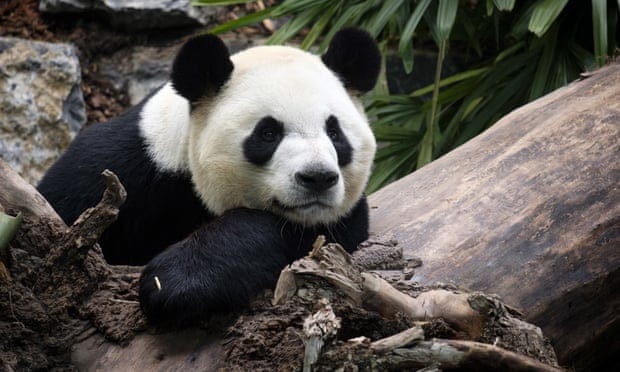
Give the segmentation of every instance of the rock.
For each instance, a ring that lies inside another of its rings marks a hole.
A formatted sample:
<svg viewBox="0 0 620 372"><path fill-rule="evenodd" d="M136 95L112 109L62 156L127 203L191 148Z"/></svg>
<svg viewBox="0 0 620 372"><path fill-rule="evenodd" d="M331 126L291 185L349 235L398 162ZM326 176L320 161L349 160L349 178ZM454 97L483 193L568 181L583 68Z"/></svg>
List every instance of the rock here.
<svg viewBox="0 0 620 372"><path fill-rule="evenodd" d="M205 25L211 21L222 8L218 7L196 7L191 5L191 0L68 0L40 0L39 9L44 12L55 13L81 13L86 12L104 15L111 24L117 26L128 29L151 29L186 26L196 26Z"/></svg>
<svg viewBox="0 0 620 372"><path fill-rule="evenodd" d="M81 77L80 66L75 49L72 45L29 41L16 38L0 37L0 156L32 184L38 182L45 171L68 145L85 122L85 107L80 86Z"/></svg>

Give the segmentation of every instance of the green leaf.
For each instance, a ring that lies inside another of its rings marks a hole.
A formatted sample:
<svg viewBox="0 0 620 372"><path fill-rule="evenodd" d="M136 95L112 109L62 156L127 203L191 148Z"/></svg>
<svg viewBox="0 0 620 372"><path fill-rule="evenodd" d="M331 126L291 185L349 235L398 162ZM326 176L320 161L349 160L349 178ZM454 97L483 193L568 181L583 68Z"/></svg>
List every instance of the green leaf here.
<svg viewBox="0 0 620 372"><path fill-rule="evenodd" d="M592 15L593 27L594 49L594 54L596 62L599 67L604 65L607 60L608 45L607 14L607 0L592 0Z"/></svg>
<svg viewBox="0 0 620 372"><path fill-rule="evenodd" d="M223 33L229 31L248 25L257 23L267 18L271 17L273 12L274 12L274 8L269 8L253 13L249 14L234 20L227 22L215 27L208 30L207 32L215 34Z"/></svg>
<svg viewBox="0 0 620 372"><path fill-rule="evenodd" d="M466 118L473 110L477 108L482 101L484 97L479 97L472 100L471 101L466 107L465 105L465 109L462 114L461 119L461 120Z"/></svg>
<svg viewBox="0 0 620 372"><path fill-rule="evenodd" d="M513 10L515 4L515 0L493 0L494 3L498 10L503 11L507 11L509 12Z"/></svg>
<svg viewBox="0 0 620 372"><path fill-rule="evenodd" d="M528 33L528 26L537 3L533 3L523 11L517 12L517 16L508 35L512 37L516 40L523 40Z"/></svg>
<svg viewBox="0 0 620 372"><path fill-rule="evenodd" d="M552 31L549 34L545 35L546 42L542 48L542 55L538 62L536 72L532 80L531 85L529 100L533 100L543 95L548 81L552 64L557 61L556 57L557 35L559 27L553 27Z"/></svg>
<svg viewBox="0 0 620 372"><path fill-rule="evenodd" d="M330 8L318 19L312 28L308 33L300 45L301 48L306 50L310 48L321 34L340 6L338 2L334 2Z"/></svg>
<svg viewBox="0 0 620 372"><path fill-rule="evenodd" d="M595 66L595 62L594 55L589 51L584 48L576 43L574 42L569 45L568 50L573 56L580 69L583 71L592 70Z"/></svg>
<svg viewBox="0 0 620 372"><path fill-rule="evenodd" d="M338 31L346 25L357 24L360 18L374 6L373 1L364 1L359 4L348 7L344 11L338 18L331 27L329 31L322 42L319 47L319 51L322 52L326 50L331 40L337 31Z"/></svg>
<svg viewBox="0 0 620 372"><path fill-rule="evenodd" d="M16 215L18 216L11 216L0 211L0 259L6 258L7 254L6 250L8 245L15 235L19 229L23 220L21 212Z"/></svg>
<svg viewBox="0 0 620 372"><path fill-rule="evenodd" d="M437 35L440 42L448 40L454 23L458 7L458 0L439 0L439 3L437 15Z"/></svg>
<svg viewBox="0 0 620 372"><path fill-rule="evenodd" d="M440 88L468 79L479 76L488 70L488 67L484 67L482 68L474 69L455 74L449 77L444 79L439 82L439 86ZM409 94L412 97L419 97L432 92L434 88L435 84L431 84L423 88L421 88Z"/></svg>
<svg viewBox="0 0 620 372"><path fill-rule="evenodd" d="M568 2L568 0L540 0L535 5L528 27L528 29L539 37L545 34L557 18Z"/></svg>
<svg viewBox="0 0 620 372"><path fill-rule="evenodd" d="M395 156L399 158L404 157L406 153L410 152L414 145L409 142L400 142L396 143L380 148L377 152L375 158L375 162L385 161L386 160L393 156Z"/></svg>
<svg viewBox="0 0 620 372"><path fill-rule="evenodd" d="M403 55L408 47L412 47L412 41L413 35L419 23L432 0L421 0L416 7L401 33L400 38L399 47L398 49L400 54Z"/></svg>
<svg viewBox="0 0 620 372"><path fill-rule="evenodd" d="M491 16L493 13L494 7L493 0L486 0L486 10L487 16Z"/></svg>
<svg viewBox="0 0 620 372"><path fill-rule="evenodd" d="M420 144L420 149L416 166L418 169L431 162L432 161L433 147L433 132L427 130Z"/></svg>
<svg viewBox="0 0 620 372"><path fill-rule="evenodd" d="M413 42L412 44L411 42L406 44L406 46L404 50L399 50L399 54L402 60L404 69L406 74L410 74L412 72L414 63L414 55Z"/></svg>
<svg viewBox="0 0 620 372"><path fill-rule="evenodd" d="M323 9L318 6L316 7L309 7L296 14L290 21L285 24L266 40L266 44L283 44L298 33L302 29L312 22Z"/></svg>
<svg viewBox="0 0 620 372"><path fill-rule="evenodd" d="M404 0L392 0L388 1L384 1L383 5L377 14L372 19L369 23L367 30L372 36L376 38L383 29L389 20L394 14L402 4Z"/></svg>
<svg viewBox="0 0 620 372"><path fill-rule="evenodd" d="M525 42L522 41L504 50L498 54L497 55L494 61L494 63L496 63L500 62L509 57L513 55L518 51L525 46Z"/></svg>
<svg viewBox="0 0 620 372"><path fill-rule="evenodd" d="M398 171L412 161L417 152L417 146L412 146L408 152L391 161L382 162L376 165L367 187L367 192L370 193L376 190L383 185L389 180L399 174ZM398 176L405 175L402 174Z"/></svg>

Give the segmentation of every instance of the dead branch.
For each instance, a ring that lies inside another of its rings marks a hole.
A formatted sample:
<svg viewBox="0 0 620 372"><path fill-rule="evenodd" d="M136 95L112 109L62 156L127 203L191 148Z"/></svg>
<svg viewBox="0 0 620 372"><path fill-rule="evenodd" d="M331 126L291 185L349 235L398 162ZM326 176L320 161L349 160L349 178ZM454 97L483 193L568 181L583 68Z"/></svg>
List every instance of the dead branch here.
<svg viewBox="0 0 620 372"><path fill-rule="evenodd" d="M395 318L401 313L413 320L420 321L441 318L463 332L461 336L471 340L482 340L485 334L503 335L513 333L524 336L515 338L497 336L496 341L501 347L472 341L440 340L423 341L424 333L421 326L415 326L394 335L372 342L367 337L358 337L339 347L334 346L321 357L317 357L320 347L312 349L313 361L317 360L318 366L338 366L345 354L355 353L361 364L366 360L386 368L405 368L437 365L442 368L463 368L467 366L497 370L517 371L524 370L556 371L557 364L553 351L548 345L539 328L515 318L515 311L507 307L495 298L479 293L468 293L437 289L425 291L415 297L411 297L399 291L377 275L361 271L348 254L337 244L330 244L317 248L316 244L309 256L295 262L283 271L275 291L274 303L282 304L303 292L307 297L308 287L321 287L324 294L328 289L314 282L318 280L327 281L339 293L345 294L352 307L361 307L375 311L387 318ZM519 354L504 348L519 350L545 361L548 365L529 356ZM322 347L325 340L318 337ZM336 293L331 298L339 298ZM527 340L524 346L523 338Z"/></svg>
<svg viewBox="0 0 620 372"><path fill-rule="evenodd" d="M308 258L296 261L283 271L281 278L276 286L274 303L281 303L289 298L299 285L299 277L310 275L323 278L347 295L355 306L362 306L378 312L387 318L392 318L398 313L402 313L414 320L424 320L436 318L443 318L468 334L473 339L480 337L485 319L483 315L472 309L468 301L470 294L452 292L445 290L434 290L420 294L417 298L413 298L397 290L383 279L373 274L361 271L359 267L352 262L351 258L342 247L337 244L329 244L316 251ZM290 274L296 279L291 281Z"/></svg>
<svg viewBox="0 0 620 372"><path fill-rule="evenodd" d="M12 326L0 343L0 358L11 362L5 366L14 369L37 369L46 370L70 365L68 350L76 337L90 326L83 318L77 316L84 301L94 293L101 293L98 286L105 280L111 278L116 271L109 268L102 255L99 247L96 243L100 235L118 216L118 208L126 198L124 189L114 174L108 171L103 174L107 186L100 204L85 211L69 229L40 194L4 163L0 160L0 201L2 208L13 214L22 213L23 224L5 252L11 260L10 270L11 278L0 286L0 324Z"/></svg>
<svg viewBox="0 0 620 372"><path fill-rule="evenodd" d="M388 337L375 341L370 344L370 348L379 353L390 351L410 345L412 342L422 340L424 339L424 332L421 326L415 326L406 330Z"/></svg>

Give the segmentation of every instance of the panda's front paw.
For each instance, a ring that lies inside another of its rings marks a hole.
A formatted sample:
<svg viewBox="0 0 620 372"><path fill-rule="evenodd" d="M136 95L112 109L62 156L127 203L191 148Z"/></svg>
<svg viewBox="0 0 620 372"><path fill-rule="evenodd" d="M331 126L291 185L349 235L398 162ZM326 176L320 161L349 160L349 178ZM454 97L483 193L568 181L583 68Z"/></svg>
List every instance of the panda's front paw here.
<svg viewBox="0 0 620 372"><path fill-rule="evenodd" d="M156 259L145 267L140 279L139 286L139 298L141 307L147 318L153 324L182 326L190 324L199 319L202 307L196 296L196 291L189 288L191 282L188 280L187 276L175 270L174 264L169 262L164 265L159 265Z"/></svg>

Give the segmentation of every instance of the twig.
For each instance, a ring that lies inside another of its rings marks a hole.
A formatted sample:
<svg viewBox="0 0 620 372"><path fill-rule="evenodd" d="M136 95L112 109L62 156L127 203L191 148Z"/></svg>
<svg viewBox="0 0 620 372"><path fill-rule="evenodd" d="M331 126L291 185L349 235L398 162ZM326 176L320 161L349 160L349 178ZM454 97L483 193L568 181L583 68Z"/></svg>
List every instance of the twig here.
<svg viewBox="0 0 620 372"><path fill-rule="evenodd" d="M410 344L414 341L423 340L424 338L424 331L420 326L415 326L406 330L388 337L375 341L370 344L371 349L377 352L381 352L390 351L399 348L404 347Z"/></svg>
<svg viewBox="0 0 620 372"><path fill-rule="evenodd" d="M115 174L109 170L105 169L102 173L106 187L101 200L95 207L86 209L75 221L66 235L66 240L65 244L60 244L58 248L51 251L46 258L46 265L52 265L64 254L71 254L71 251L84 249L93 247L106 228L116 220L119 212L119 208L124 202L126 198L126 191Z"/></svg>

